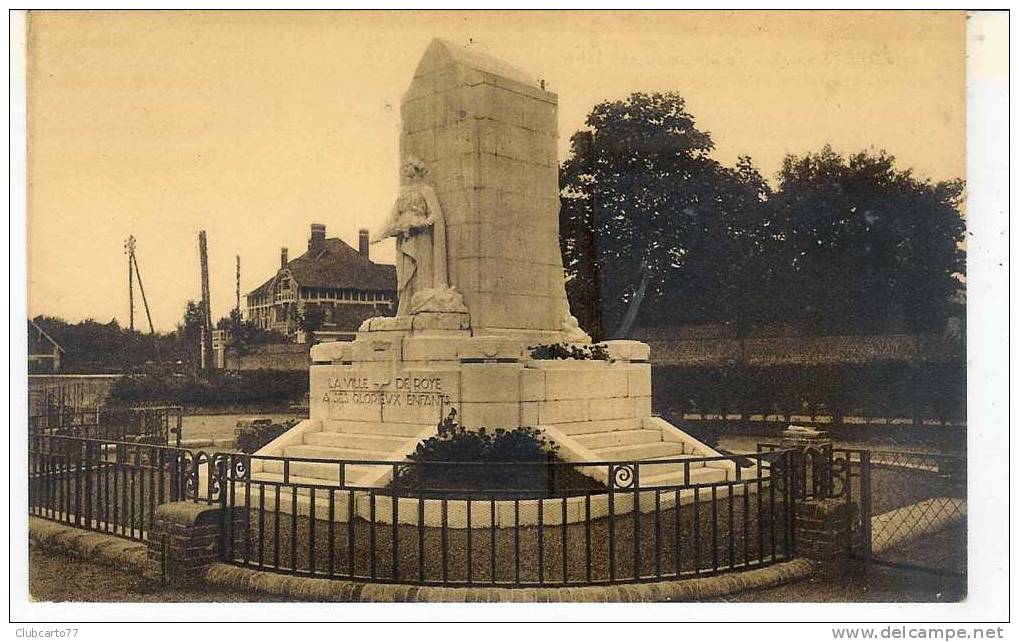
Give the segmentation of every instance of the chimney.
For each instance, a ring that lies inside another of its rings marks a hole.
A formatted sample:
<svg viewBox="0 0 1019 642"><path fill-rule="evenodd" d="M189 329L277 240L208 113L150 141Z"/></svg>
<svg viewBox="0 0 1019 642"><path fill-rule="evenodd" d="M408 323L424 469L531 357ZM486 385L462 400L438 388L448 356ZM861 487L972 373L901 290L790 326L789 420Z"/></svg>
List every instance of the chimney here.
<svg viewBox="0 0 1019 642"><path fill-rule="evenodd" d="M316 254L325 249L326 230L326 226L322 224L311 224L311 232L308 244L308 251L313 254Z"/></svg>
<svg viewBox="0 0 1019 642"><path fill-rule="evenodd" d="M286 268L288 261L288 247L282 247L280 251L280 269Z"/></svg>
<svg viewBox="0 0 1019 642"><path fill-rule="evenodd" d="M366 229L359 229L359 253L363 258L368 259L369 257L369 231Z"/></svg>

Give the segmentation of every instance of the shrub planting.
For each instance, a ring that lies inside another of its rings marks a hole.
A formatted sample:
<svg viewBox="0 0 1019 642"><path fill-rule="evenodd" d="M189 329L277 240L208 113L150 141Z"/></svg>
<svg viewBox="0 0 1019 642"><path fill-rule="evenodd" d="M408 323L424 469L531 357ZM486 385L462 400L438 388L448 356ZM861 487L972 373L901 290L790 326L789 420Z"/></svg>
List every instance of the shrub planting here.
<svg viewBox="0 0 1019 642"><path fill-rule="evenodd" d="M538 360L608 360L609 356L606 346L602 344L572 344L563 342L551 344L541 344L529 347L531 358Z"/></svg>
<svg viewBox="0 0 1019 642"><path fill-rule="evenodd" d="M298 423L295 419L281 423L275 423L268 425L258 425L237 434L235 446L240 451L246 453L254 453L269 443L283 434Z"/></svg>
<svg viewBox="0 0 1019 642"><path fill-rule="evenodd" d="M549 465L560 462L558 445L546 437L541 430L529 427L490 430L484 427L469 429L456 422L456 410L452 409L449 415L439 423L436 435L420 442L408 459L420 465L406 466L390 487L414 490L432 495L450 496L462 491L480 492L513 490L540 496L574 493L601 488L600 484L564 466Z"/></svg>

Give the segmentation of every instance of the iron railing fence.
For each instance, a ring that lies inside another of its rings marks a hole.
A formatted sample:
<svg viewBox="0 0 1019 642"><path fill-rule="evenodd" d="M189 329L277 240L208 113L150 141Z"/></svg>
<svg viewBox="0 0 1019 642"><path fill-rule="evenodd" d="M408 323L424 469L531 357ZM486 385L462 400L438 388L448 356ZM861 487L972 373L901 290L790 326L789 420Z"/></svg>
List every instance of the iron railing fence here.
<svg viewBox="0 0 1019 642"><path fill-rule="evenodd" d="M181 500L214 502L214 476L209 474L215 457L174 447L133 442L125 442L34 432L29 435L28 462L28 504L29 514L85 529L108 533L130 539L144 540L151 527L156 507L164 503Z"/></svg>
<svg viewBox="0 0 1019 642"><path fill-rule="evenodd" d="M869 539L864 552L871 561L953 574L965 574L967 566L967 520L966 516L967 464L965 455L909 452L881 450L877 451L845 450L850 471L867 480L869 494L861 490L858 499L866 511Z"/></svg>
<svg viewBox="0 0 1019 642"><path fill-rule="evenodd" d="M55 417L39 416L29 417L29 432L33 433L148 444L180 446L182 434L183 410L182 406L100 407L80 410L65 409Z"/></svg>
<svg viewBox="0 0 1019 642"><path fill-rule="evenodd" d="M967 521L966 516L967 468L966 456L955 454L835 448L825 446L794 454L792 460L797 472L793 477L801 484L796 496L803 498L843 498L859 507L853 516L851 546L853 553L875 562L962 575L966 570ZM780 448L778 444L758 444L758 451L765 452Z"/></svg>
<svg viewBox="0 0 1019 642"><path fill-rule="evenodd" d="M795 556L795 497L789 451L758 455L626 462L540 464L543 474L532 464L502 464L497 467L518 472L499 476L508 479L541 479L547 473L561 482L479 489L460 484L438 487L425 471L439 467L460 472L453 479L468 479L467 471L486 467L491 475L493 464L346 461L231 455L217 461L219 498L224 511L224 559L235 564L272 572L362 581L451 586L563 586L655 581L757 567ZM293 473L309 465L318 466L316 480ZM715 465L726 474L705 477L697 470ZM655 472L673 468L672 478ZM357 480L372 479L375 485L361 485Z"/></svg>
<svg viewBox="0 0 1019 642"><path fill-rule="evenodd" d="M81 382L36 386L30 385L28 392L28 405L29 427L35 429L51 429L69 425L86 423L95 417L101 404L102 395L97 393L93 385Z"/></svg>

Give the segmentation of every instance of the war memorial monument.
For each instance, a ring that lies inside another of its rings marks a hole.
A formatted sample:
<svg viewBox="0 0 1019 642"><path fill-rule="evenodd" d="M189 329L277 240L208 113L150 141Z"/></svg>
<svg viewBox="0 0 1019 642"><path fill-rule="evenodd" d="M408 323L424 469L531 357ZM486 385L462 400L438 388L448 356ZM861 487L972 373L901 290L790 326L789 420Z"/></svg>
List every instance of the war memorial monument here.
<svg viewBox="0 0 1019 642"><path fill-rule="evenodd" d="M438 422L454 408L462 426L512 429L519 426L539 428L560 446L560 456L569 462L638 461L713 456L719 454L652 413L649 350L645 343L621 340L604 342L609 359L534 359L530 352L534 346L553 343L590 344L591 340L570 313L559 246L558 213L557 98L525 73L489 56L434 39L421 59L401 106L401 187L386 221L371 240L396 239L399 304L397 316L368 319L353 342L322 343L311 350L310 416L257 454L312 459L403 461L420 441L435 434ZM345 483L381 487L392 478L387 467L347 465ZM683 483L683 466L645 465L641 487ZM707 463L687 472L686 484L724 480L732 471L732 462ZM309 481L336 478L335 465L294 461L287 473ZM254 460L252 474L268 480L282 474L282 462ZM591 468L590 475L607 475L604 468Z"/></svg>

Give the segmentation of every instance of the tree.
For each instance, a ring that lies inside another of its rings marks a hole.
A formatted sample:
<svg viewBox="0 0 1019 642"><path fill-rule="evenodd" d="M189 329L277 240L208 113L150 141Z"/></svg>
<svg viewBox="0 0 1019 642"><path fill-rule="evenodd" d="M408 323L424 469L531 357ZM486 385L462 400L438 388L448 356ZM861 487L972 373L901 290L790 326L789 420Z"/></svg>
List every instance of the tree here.
<svg viewBox="0 0 1019 642"><path fill-rule="evenodd" d="M788 309L803 309L810 324L830 330L884 331L896 319L914 334L940 330L953 310L952 300L961 288L966 256L961 246L966 228L960 210L963 191L963 181L932 182L895 167L895 158L884 152L861 152L844 158L827 146L818 153L786 157L779 175L780 187L770 202L777 231L784 244L788 269L789 290L800 302L787 301Z"/></svg>
<svg viewBox="0 0 1019 642"><path fill-rule="evenodd" d="M167 360L174 361L181 350L176 337L173 333L143 333L122 328L115 319L107 323L102 323L89 319L75 323L70 323L58 317L38 316L32 320L65 349L62 359L62 370L66 372L87 373L120 373L138 370L153 365L166 365Z"/></svg>
<svg viewBox="0 0 1019 642"><path fill-rule="evenodd" d="M296 318L298 328L306 334L308 343L314 343L314 334L323 326L325 319L325 312L320 306L314 305L305 306L298 310Z"/></svg>
<svg viewBox="0 0 1019 642"><path fill-rule="evenodd" d="M201 343L205 317L203 311L203 305L192 300L188 300L186 304L183 318L181 323L177 325L176 333L181 342L183 360L192 367L198 367L201 361Z"/></svg>
<svg viewBox="0 0 1019 642"><path fill-rule="evenodd" d="M725 323L740 343L740 362L746 359L745 341L748 333L776 317L776 291L781 288L781 241L775 236L768 200L771 196L770 188L749 157L741 157L734 169L723 168L719 174L712 215L702 218L702 231L687 257L681 271L681 279L686 291L685 300L702 311L702 319Z"/></svg>
<svg viewBox="0 0 1019 642"><path fill-rule="evenodd" d="M228 317L221 318L217 323L216 327L226 333L226 344L228 349L236 355L246 355L251 353L254 346L259 344L284 342L287 340L285 336L276 331L265 330L249 320L245 320L238 309L234 308Z"/></svg>
<svg viewBox="0 0 1019 642"><path fill-rule="evenodd" d="M653 317L676 292L678 274L692 247L703 236L704 220L713 214L722 167L708 156L714 146L709 135L697 129L682 97L674 93L633 93L624 100L603 102L593 108L586 121L587 128L571 138L571 156L561 168L561 245L573 312L596 339L623 334L637 318ZM672 303L666 313L675 311Z"/></svg>

